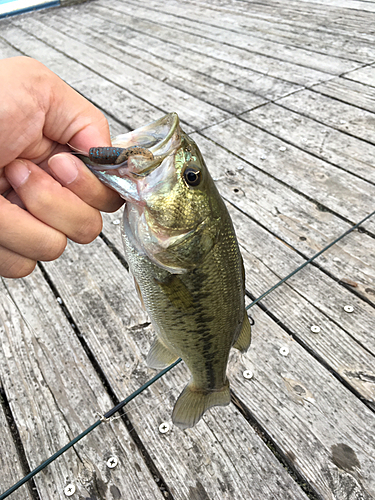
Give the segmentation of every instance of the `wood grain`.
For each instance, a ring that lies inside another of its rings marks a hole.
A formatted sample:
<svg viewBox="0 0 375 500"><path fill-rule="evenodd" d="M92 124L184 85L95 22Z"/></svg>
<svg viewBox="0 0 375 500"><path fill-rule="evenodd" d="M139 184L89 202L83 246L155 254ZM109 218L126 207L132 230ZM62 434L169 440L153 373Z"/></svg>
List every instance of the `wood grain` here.
<svg viewBox="0 0 375 500"><path fill-rule="evenodd" d="M274 487L277 475L282 475L286 498L305 498L304 494L299 490L244 419L237 416L233 408L225 408L225 422L218 424L216 418L186 433L175 428L167 435L161 435L158 430L161 423L170 422L172 408L176 397L189 380L186 368L179 366L129 406L128 417L170 487L174 498L190 499L196 488L206 492L207 498L260 498L253 488L255 482L263 498L273 498L278 489ZM58 289L78 328L105 374L116 395L121 399L137 388L156 372L147 369L145 360L153 335L135 292L132 278L106 246L98 239L93 244L83 247L71 244L62 258L52 263L46 263L46 269ZM252 450L250 455L236 456L240 442ZM263 463L262 469L251 465L252 456L257 463ZM90 260L90 272L85 266L88 256ZM236 460L236 469L232 466ZM257 478L260 473L263 479Z"/></svg>
<svg viewBox="0 0 375 500"><path fill-rule="evenodd" d="M3 405L0 407L0 424L1 428L0 437L0 468L1 472L0 487L0 494L11 487L24 476L24 471L21 465L21 460L16 447L12 434L10 430L10 426L14 426L10 415L6 416ZM25 484L19 490L19 494L26 500L31 500L32 496L30 490L31 484ZM1 403L3 404L3 394L1 397Z"/></svg>
<svg viewBox="0 0 375 500"><path fill-rule="evenodd" d="M1 282L1 317L0 328L2 348L1 352L0 375L20 436L30 468L33 469L96 421L99 415L109 410L113 405L74 332L40 272L36 270L29 278L15 280L5 280L6 286ZM34 478L40 497L44 499L65 499L64 488L72 482L80 495L112 499L120 492L127 492L127 498L163 498L155 482L122 422L118 420L113 424L100 426ZM116 469L109 470L105 462L114 454L121 461ZM135 482L139 484L138 492L133 489Z"/></svg>
<svg viewBox="0 0 375 500"><path fill-rule="evenodd" d="M252 297L259 296L374 209L375 41L375 2L370 0L265 0L261 2L230 0L136 0L96 0L78 5L36 12L0 21L0 58L23 54L38 59L102 110L116 136L174 111L179 113L184 130L196 140L232 216L245 262L247 290ZM195 428L181 432L170 424L174 401L190 377L183 363L129 404L125 417L99 427L35 478L35 499L64 498L64 485L74 482L79 499L136 498L211 499L369 500L375 497L375 348L373 331L375 326L375 219L349 235L250 310L255 322L253 343L247 355L232 354L228 369L236 405L210 410ZM0 332L2 340L0 379L31 469L92 423L116 401L126 396L156 373L146 367L145 358L153 337L148 317L139 305L131 277L122 264L121 211L104 215L103 237L84 247L71 243L58 261L45 263L27 279L5 281L0 290ZM4 473L0 483L7 487L22 474L18 461L12 469L7 459L18 455L6 426L0 438L0 460ZM121 463L112 471L107 468L106 459L115 454ZM164 435L158 430L162 422L171 426ZM253 370L253 379L242 377L245 369ZM30 492L25 486L19 495L27 499ZM352 305L353 312L345 313L344 305ZM1 407L0 424L6 425ZM280 348L289 348L285 357Z"/></svg>

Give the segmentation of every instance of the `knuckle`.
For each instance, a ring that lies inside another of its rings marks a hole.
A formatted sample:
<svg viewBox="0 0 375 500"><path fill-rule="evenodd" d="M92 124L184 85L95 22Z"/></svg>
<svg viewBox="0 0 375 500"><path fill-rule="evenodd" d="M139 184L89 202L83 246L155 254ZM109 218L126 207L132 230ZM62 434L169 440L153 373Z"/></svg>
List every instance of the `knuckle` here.
<svg viewBox="0 0 375 500"><path fill-rule="evenodd" d="M74 241L81 244L86 244L92 242L100 233L102 229L102 219L99 211L87 218L81 223L79 228L71 238Z"/></svg>
<svg viewBox="0 0 375 500"><path fill-rule="evenodd" d="M18 268L17 270L18 272L17 276L14 277L19 278L27 276L33 272L36 266L36 261L33 261L29 259L22 259L22 263L21 264Z"/></svg>
<svg viewBox="0 0 375 500"><path fill-rule="evenodd" d="M16 254L10 253L2 262L0 268L0 275L6 278L21 278L27 276L32 273L36 265L36 261L31 259L26 258Z"/></svg>
<svg viewBox="0 0 375 500"><path fill-rule="evenodd" d="M40 251L40 256L38 260L46 261L50 261L55 260L62 255L66 247L67 239L65 235L61 232L55 231L55 235L48 238L48 244L41 246Z"/></svg>

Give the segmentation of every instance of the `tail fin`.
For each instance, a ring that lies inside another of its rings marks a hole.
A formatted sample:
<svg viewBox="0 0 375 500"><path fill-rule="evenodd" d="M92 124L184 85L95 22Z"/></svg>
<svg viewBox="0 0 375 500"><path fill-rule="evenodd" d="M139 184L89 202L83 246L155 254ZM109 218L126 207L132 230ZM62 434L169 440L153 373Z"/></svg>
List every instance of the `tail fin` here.
<svg viewBox="0 0 375 500"><path fill-rule="evenodd" d="M200 419L206 410L214 406L227 406L230 402L230 395L229 382L227 381L225 386L221 389L217 391L205 391L196 387L192 381L185 388L179 397L175 405L172 415L172 420L175 425L181 429L193 427Z"/></svg>

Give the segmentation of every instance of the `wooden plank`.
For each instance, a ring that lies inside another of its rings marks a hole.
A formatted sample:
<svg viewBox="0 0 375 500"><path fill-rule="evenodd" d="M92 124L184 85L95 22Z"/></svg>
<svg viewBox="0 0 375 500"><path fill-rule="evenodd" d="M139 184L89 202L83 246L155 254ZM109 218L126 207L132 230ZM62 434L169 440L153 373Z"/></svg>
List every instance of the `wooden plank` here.
<svg viewBox="0 0 375 500"><path fill-rule="evenodd" d="M358 63L320 53L318 58L314 51L287 45L283 43L258 38L247 32L232 32L232 23L230 18L226 19L227 23L225 27L214 26L210 23L211 17L209 12L194 19L194 16L188 16L189 22L177 15L171 15L168 8L154 10L151 6L144 7L141 2L130 2L125 4L118 0L113 6L115 10L119 9L120 12L130 14L136 25L142 19L152 20L154 25L171 26L180 32L194 35L198 34L206 42L213 41L247 51L247 58L251 58L253 54L260 54L297 65L315 69L319 71L331 74L340 74L346 71L350 71L358 67Z"/></svg>
<svg viewBox="0 0 375 500"><path fill-rule="evenodd" d="M299 65L286 61L278 60L273 57L255 53L250 54L249 52L243 49L223 44L207 38L203 39L200 35L185 33L182 37L179 30L172 27L155 24L152 20L148 21L141 18L136 18L132 13L131 9L127 8L125 4L119 3L116 8L117 18L120 19L120 12L122 23L126 20L127 25L134 28L135 22L138 30L150 34L167 42L174 41L184 48L201 54L205 54L209 53L211 57L237 65L242 68L246 68L266 74L294 83L308 85L321 81L325 81L329 77L326 73ZM151 15L145 13L146 19Z"/></svg>
<svg viewBox="0 0 375 500"><path fill-rule="evenodd" d="M270 103L241 116L243 119L256 126L271 133L284 141L327 161L344 170L368 182L375 184L375 146L359 139L350 136L302 115L298 112L291 111L274 103ZM340 116L335 109L331 109L331 116ZM335 175L335 168L330 175ZM373 136L375 142L375 134Z"/></svg>
<svg viewBox="0 0 375 500"><path fill-rule="evenodd" d="M219 10L222 16L225 17L234 11L241 15L245 18L250 16L254 19L280 25L290 26L290 29L298 29L301 34L307 30L313 30L321 33L322 37L326 34L335 34L344 36L357 37L366 43L373 41L374 37L372 33L372 28L375 18L372 13L358 11L354 12L346 10L334 8L327 6L325 8L311 4L308 6L299 2L271 2L271 1L256 3L257 2L239 2L235 0L221 0L219 7L210 0L203 1L194 0L190 0L190 3L202 5L203 4L214 11Z"/></svg>
<svg viewBox="0 0 375 500"><path fill-rule="evenodd" d="M273 23L271 19L264 20L253 15L253 6L240 12L236 5L231 9L224 9L221 2L208 2L184 1L184 9L182 10L177 0L169 0L167 5L159 0L148 1L148 7L156 11L157 15L160 11L166 12L184 20L189 27L191 19L214 27L219 27L241 35L245 34L257 38L285 45L292 48L304 49L308 51L310 58L315 51L317 61L320 54L367 63L374 61L375 51L374 47L370 42L353 37L349 39L345 36L326 32L322 35L317 28L313 29L306 28L302 30L293 24L279 21ZM138 7L140 2L132 0L132 4ZM314 66L320 63L315 61ZM308 61L304 59L304 64Z"/></svg>
<svg viewBox="0 0 375 500"><path fill-rule="evenodd" d="M80 64L75 60L52 47L48 44L38 39L34 35L10 23L2 32L10 42L26 55L38 59L74 88L97 106L103 110L107 109L114 119L111 123L113 129L116 119L123 123L121 129L123 134L127 129L132 129L161 117L164 113L160 110L115 84L99 74ZM119 134L119 128L115 128L113 134ZM185 124L186 130L193 130L189 125Z"/></svg>
<svg viewBox="0 0 375 500"><path fill-rule="evenodd" d="M13 47L0 35L0 59L3 59L18 56L23 54Z"/></svg>
<svg viewBox="0 0 375 500"><path fill-rule="evenodd" d="M330 212L320 210L316 203L295 192L275 179L236 157L198 134L193 134L194 138L199 145L201 151L222 195L234 205L268 230L271 234L307 257L311 257L352 226ZM375 303L375 280L374 241L371 236L355 231L316 260L324 270L343 283L351 283L354 287L347 286L370 302ZM117 227L121 220L121 215L104 216L104 233L122 250L122 244ZM350 302L351 293L341 299ZM366 336L368 325L364 325L363 330ZM313 299L320 301L318 296Z"/></svg>
<svg viewBox="0 0 375 500"><path fill-rule="evenodd" d="M2 493L14 485L24 474L20 459L11 433L8 425L14 425L12 421L9 420L3 409L2 405L0 405L0 424L1 428L0 437L0 468L1 472L0 487L0 494ZM22 499L29 500L33 499L30 489L30 484L25 484L19 490L19 495L22 495ZM3 404L3 389L1 386L1 399Z"/></svg>
<svg viewBox="0 0 375 500"><path fill-rule="evenodd" d="M76 335L38 269L26 279L5 280L1 284L0 319L0 329L2 344L0 370L1 377L26 455L30 468L33 469L97 420L99 415L109 410L113 404L88 359ZM123 497L137 499L164 498L144 462L140 452L134 445L122 421L116 420L113 424L100 426L49 466L43 473L34 477L40 497L44 499L65 499L64 488L68 483L73 483L78 494L84 497L91 496L110 499ZM105 462L113 455L117 456L120 465L110 471ZM10 294L17 305L12 302Z"/></svg>
<svg viewBox="0 0 375 500"><path fill-rule="evenodd" d="M165 60L188 70L192 68L198 73L200 80L211 77L219 82L231 85L235 88L251 92L269 99L274 99L290 93L302 87L264 74L260 74L247 68L242 68L236 65L211 57L209 53L197 53L177 44L174 39L168 40L157 38L144 31L134 30L132 24L125 24L123 18L119 17L116 21L118 28L110 32L106 31L106 38L115 40L119 43L126 43L130 48L131 52L140 50L143 57L153 60L154 56L161 61L160 66L164 67ZM113 21L113 16L108 10L96 3L91 5L89 14L95 18L96 25L103 23L106 27L109 20ZM63 16L65 20L69 14L64 11ZM165 77L167 82L169 77L167 73Z"/></svg>
<svg viewBox="0 0 375 500"><path fill-rule="evenodd" d="M350 225L337 216L324 210L315 202L299 194L259 169L242 160L198 134L192 135L199 145L208 167L212 173L223 196L281 240L309 258L321 250L332 241L349 229ZM374 304L375 298L375 281L374 241L371 236L356 231L324 254L316 262L340 281L354 284L354 290ZM374 220L369 219L367 228L374 227ZM281 165L284 151L279 151Z"/></svg>
<svg viewBox="0 0 375 500"><path fill-rule="evenodd" d="M323 94L337 99L346 103L348 103L368 111L375 112L375 89L364 84L343 78L337 77L323 84L314 86L314 90Z"/></svg>
<svg viewBox="0 0 375 500"><path fill-rule="evenodd" d="M93 48L98 47L104 52L120 60L128 66L138 69L159 80L188 93L220 109L227 111L232 114L238 114L255 107L266 102L264 98L216 80L208 75L204 75L185 65L180 65L174 60L169 61L164 58L158 63L154 60L150 60L150 55L141 47L131 46L127 46L127 40L132 35L119 29L112 34L108 32L108 20L96 18L95 23L95 32L89 25L91 19L92 23L92 9L86 10L79 17L79 29L77 29L77 21L72 19L67 13L63 18L60 13L52 17L48 15L48 20L53 23L54 28L74 39L79 40ZM114 14L110 14L111 20Z"/></svg>
<svg viewBox="0 0 375 500"><path fill-rule="evenodd" d="M348 73L344 75L344 77L358 82L369 86L375 87L375 65L370 65L372 66L367 66L354 71Z"/></svg>
<svg viewBox="0 0 375 500"><path fill-rule="evenodd" d="M302 2L313 4L313 3L324 6L328 5L333 7L337 7L345 9L350 9L374 13L375 11L375 3L370 1L348 0L302 0Z"/></svg>
<svg viewBox="0 0 375 500"><path fill-rule="evenodd" d="M288 281L288 285L277 289L261 302L277 319L320 359L324 360L335 372L339 374L375 408L375 343L370 332L375 328L375 317L373 308L351 294L317 268L311 266L304 269ZM281 279L300 266L305 261L281 242L237 211L231 208L230 213L235 223L240 244L249 258L245 259L248 289L254 297L258 297ZM353 375L361 370L368 374L367 379L357 385ZM346 304L352 305L355 310L353 317L342 309ZM313 334L309 328L313 325L321 326L321 334ZM321 296L320 300L311 289L315 286ZM321 307L323 301L329 303L328 307ZM358 317L363 326L357 328ZM266 249L272 247L272 251L266 252ZM248 234L252 236L249 241Z"/></svg>
<svg viewBox="0 0 375 500"><path fill-rule="evenodd" d="M171 406L189 378L184 366L179 365L172 373L167 375L130 405L128 413L129 418L170 488L174 499L202 498L225 499L237 498L242 499L275 498L279 493L286 499L306 499L305 495L282 468L256 434L232 407L217 410L216 418L207 418L191 431L182 432L175 428L163 435L158 432L159 424L171 421ZM151 343L152 334L134 291L133 280L102 241L98 240L87 246L70 244L62 257L56 261L45 264L47 270L78 327L118 397L123 398L150 378L155 372L146 368L145 358ZM225 420L218 422L220 414Z"/></svg>
<svg viewBox="0 0 375 500"><path fill-rule="evenodd" d="M106 79L142 99L148 104L166 112L173 110L185 117L186 122L198 129L220 121L226 118L230 115L192 96L127 65L116 59L69 37L55 30L38 20L43 18L44 13L38 16L26 17L12 21L14 24L21 27L30 33L38 33L38 38L56 49L65 53L89 69L96 68L95 72L100 72ZM196 113L196 109L200 109L200 113ZM100 59L100 67L97 66Z"/></svg>
<svg viewBox="0 0 375 500"><path fill-rule="evenodd" d="M252 347L247 354L242 357L239 363L232 363L232 386L236 394L249 409L251 416L256 418L263 428L275 441L277 445L324 500L355 500L359 498L370 500L374 498L375 493L374 442L375 420L374 413L367 408L324 369L279 327L256 308L251 312L255 320L255 324ZM252 370L255 376L249 382L242 375L244 369ZM286 356L280 355L280 348L287 348L290 353Z"/></svg>
<svg viewBox="0 0 375 500"><path fill-rule="evenodd" d="M369 142L375 144L375 136L373 131L375 128L375 114L326 96L314 91L304 90L278 100L278 104L331 127Z"/></svg>
<svg viewBox="0 0 375 500"><path fill-rule="evenodd" d="M374 16L372 12L360 11L356 10L355 12L338 6L325 5L325 9L321 5L308 2L308 4L293 0L288 3L288 8L283 12L288 12L295 15L298 21L302 17L306 22L310 17L314 17L318 20L319 24L327 25L332 29L340 28L347 31L347 29L357 29L363 33L363 28L367 28L371 26ZM269 7L274 8L283 7L282 2L278 1L267 2ZM360 30L361 24L362 23L362 30Z"/></svg>
<svg viewBox="0 0 375 500"><path fill-rule="evenodd" d="M213 140L218 144L242 158L264 172L296 190L300 193L350 221L357 222L373 211L374 186L350 174L308 154L256 127L237 118L233 118L222 123L204 130L203 134ZM366 225L375 232L374 222L370 221Z"/></svg>
<svg viewBox="0 0 375 500"><path fill-rule="evenodd" d="M230 367L231 378L243 401L254 410L256 417L298 469L324 498L355 498L340 493L345 476L332 458L333 450L343 442L352 449L360 463L363 480L349 478L366 499L366 490L372 491L374 484L374 414L369 410L313 359L277 325L257 311L252 312L256 320L254 345L249 358L235 355ZM124 321L130 326L129 320L124 319L124 307L130 309L130 281L111 255L107 259L104 252L93 246L79 247L71 245L64 257L46 266L82 333L94 350L95 355L116 393L124 391L124 377L118 378L117 362L128 368L125 378L127 387L136 381L140 385L148 376L143 360L149 345L149 335L140 322L137 328L121 332L121 325ZM221 440L226 436L233 438L237 447L239 440L234 433L230 408L216 409L205 417L194 429L180 433L173 429L162 443L154 438L159 424L170 419L171 406L185 376L181 366L161 381L165 386L157 386L130 408L130 419L140 436L149 443L148 450L170 485L173 496L186 498L186 488L198 481L202 484L209 498L217 498L217 483L208 477L218 474L231 493L220 498L251 498L253 485L243 479L238 484L236 478L228 479L226 445L220 449L220 456L204 447L207 442L211 448L214 442L206 437L210 435ZM300 383L311 393L313 406L306 407L296 400L296 396L285 383L295 386ZM246 392L238 381L246 367L251 367L256 373L258 389L248 383ZM291 354L285 365L280 359L279 348L287 345ZM171 460L171 445L181 451L182 463ZM253 471L245 459L240 459L237 466ZM78 292L73 298L70 289L79 290L78 282L85 292ZM155 396L168 393L167 403ZM90 259L90 276L83 263ZM123 353L121 362L115 354L121 348ZM271 492L258 493L254 498L262 498ZM245 478L248 473L242 472L239 476ZM195 470L195 480L191 475L191 470ZM104 301L97 300L100 293ZM202 455L210 458L204 462ZM92 312L89 318L85 310ZM177 444L177 437L183 441ZM268 401L263 401L266 394Z"/></svg>
<svg viewBox="0 0 375 500"><path fill-rule="evenodd" d="M265 306L270 309L276 318L292 332L321 359L341 376L375 408L375 386L371 381L375 376L374 368L375 362L375 342L371 333L375 327L374 309L334 281L318 269L310 266L291 279L287 285L272 293L264 302ZM230 207L230 212L235 223L240 244L251 258L246 268L250 292L257 297L273 286L280 280L302 264L304 259L250 219ZM104 228L105 236L122 252L122 245L119 228L120 219L118 213L105 215ZM321 325L322 331L321 335L314 335L309 328L313 325ZM350 314L344 312L343 306L348 304L353 306L354 312ZM362 371L368 375L361 380L358 374ZM219 182L222 192L227 192ZM358 242L357 249L361 247Z"/></svg>

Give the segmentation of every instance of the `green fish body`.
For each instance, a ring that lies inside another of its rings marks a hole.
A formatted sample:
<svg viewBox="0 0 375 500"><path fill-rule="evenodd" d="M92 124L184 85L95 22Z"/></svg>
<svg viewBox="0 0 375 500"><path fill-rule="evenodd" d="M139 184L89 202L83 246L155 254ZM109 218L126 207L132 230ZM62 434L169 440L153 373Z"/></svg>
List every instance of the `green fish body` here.
<svg viewBox="0 0 375 500"><path fill-rule="evenodd" d="M115 189L126 199L123 221L123 238L126 257L142 302L150 317L157 336L146 359L151 368L162 369L181 357L190 370L192 378L177 400L172 415L173 423L182 429L194 426L209 407L230 404L230 393L226 370L231 346L246 352L251 341L250 324L246 313L244 299L245 288L243 263L229 213L208 171L198 147L180 128L177 114L171 113L164 118L114 140L114 146L121 147L141 146L152 152L153 159L137 156L131 157L121 165L97 165L85 159L86 163L101 180Z"/></svg>

